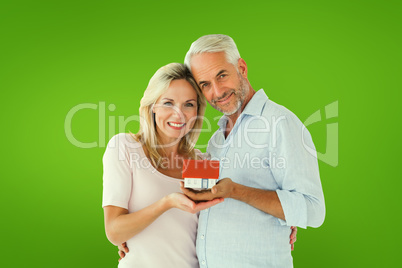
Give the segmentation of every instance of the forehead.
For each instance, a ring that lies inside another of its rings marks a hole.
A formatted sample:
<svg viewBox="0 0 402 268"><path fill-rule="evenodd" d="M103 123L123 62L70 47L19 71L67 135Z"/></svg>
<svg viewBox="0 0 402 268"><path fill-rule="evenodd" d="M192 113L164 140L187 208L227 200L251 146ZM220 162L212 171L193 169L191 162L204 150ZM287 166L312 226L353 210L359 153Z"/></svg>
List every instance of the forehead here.
<svg viewBox="0 0 402 268"><path fill-rule="evenodd" d="M168 88L160 97L161 98L167 97L172 98L196 98L197 96L195 89L192 86L189 82L184 79L181 79L177 80L173 80L170 84Z"/></svg>
<svg viewBox="0 0 402 268"><path fill-rule="evenodd" d="M191 59L191 67L192 73L194 77L197 82L205 80L206 81L213 79L221 70L231 71L236 68L230 63L227 60L224 52L217 52L215 53L204 53L193 55Z"/></svg>

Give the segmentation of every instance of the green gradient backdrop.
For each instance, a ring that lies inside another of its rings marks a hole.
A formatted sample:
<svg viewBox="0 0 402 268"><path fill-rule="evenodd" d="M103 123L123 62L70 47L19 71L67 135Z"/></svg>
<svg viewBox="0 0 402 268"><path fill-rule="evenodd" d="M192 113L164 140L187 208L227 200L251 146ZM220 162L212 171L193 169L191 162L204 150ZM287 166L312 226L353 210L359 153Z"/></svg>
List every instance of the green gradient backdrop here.
<svg viewBox="0 0 402 268"><path fill-rule="evenodd" d="M395 267L399 250L400 176L395 168L399 165L401 144L396 125L400 123L401 23L401 1L361 1L328 2L318 1L205 1L198 2L128 1L0 1L0 45L1 127L1 205L1 267L116 267L118 251L105 238L101 205L103 140L99 140L99 110L83 109L73 118L72 131L77 139L84 142L98 142L98 147L87 149L77 148L65 136L64 121L69 110L80 103L106 104L106 140L123 125L117 120L138 114L139 100L150 78L157 68L170 62L181 62L192 41L204 34L223 33L233 36L249 68L249 78L254 89L264 88L271 99L289 108L303 121L316 111L335 101L339 101L339 117L309 126L319 152L325 152L327 123L339 122L339 165L335 167L319 162L327 209L325 224L317 229L299 229L294 258L295 267ZM219 114L209 107L206 116L212 119ZM124 128L136 133L137 125L131 122ZM210 133L205 132L198 143L205 144ZM116 109L107 109L112 103Z"/></svg>

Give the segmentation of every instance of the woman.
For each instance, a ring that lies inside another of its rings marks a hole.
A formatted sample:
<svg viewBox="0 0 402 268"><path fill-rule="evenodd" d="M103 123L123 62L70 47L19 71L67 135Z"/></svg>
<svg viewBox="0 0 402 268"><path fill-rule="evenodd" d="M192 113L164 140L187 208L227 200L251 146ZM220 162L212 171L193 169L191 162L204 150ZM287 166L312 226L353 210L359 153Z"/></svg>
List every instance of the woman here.
<svg viewBox="0 0 402 268"><path fill-rule="evenodd" d="M140 103L140 130L136 135L118 134L110 140L103 159L104 168L103 203L106 233L109 241L118 246L126 241L130 251L120 263L118 267L199 267L195 251L195 243L198 218L196 212L222 202L221 199L196 204L180 192L180 183L183 159L195 159L201 156L200 151L193 149L199 135L206 104L201 92L188 70L181 64L173 63L160 68L151 79Z"/></svg>

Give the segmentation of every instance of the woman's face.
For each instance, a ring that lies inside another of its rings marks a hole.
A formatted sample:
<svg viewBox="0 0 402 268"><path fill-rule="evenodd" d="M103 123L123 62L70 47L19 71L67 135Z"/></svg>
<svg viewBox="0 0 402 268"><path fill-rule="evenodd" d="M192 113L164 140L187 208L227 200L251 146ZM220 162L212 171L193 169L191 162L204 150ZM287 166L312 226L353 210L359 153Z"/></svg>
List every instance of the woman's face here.
<svg viewBox="0 0 402 268"><path fill-rule="evenodd" d="M163 144L171 144L178 143L182 137L188 133L193 128L197 115L197 95L190 83L183 79L178 80L173 80L165 93L160 96L154 106L153 111L155 113L156 129Z"/></svg>

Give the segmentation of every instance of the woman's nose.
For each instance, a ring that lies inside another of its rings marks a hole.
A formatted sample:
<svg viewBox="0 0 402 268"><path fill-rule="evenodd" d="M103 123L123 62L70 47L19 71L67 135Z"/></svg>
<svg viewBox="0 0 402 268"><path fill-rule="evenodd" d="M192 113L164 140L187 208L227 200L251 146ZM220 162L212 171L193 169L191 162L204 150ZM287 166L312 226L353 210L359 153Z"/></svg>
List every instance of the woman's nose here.
<svg viewBox="0 0 402 268"><path fill-rule="evenodd" d="M172 107L174 111L173 114L176 118L183 119L184 119L184 114L181 108L177 106L174 106Z"/></svg>

